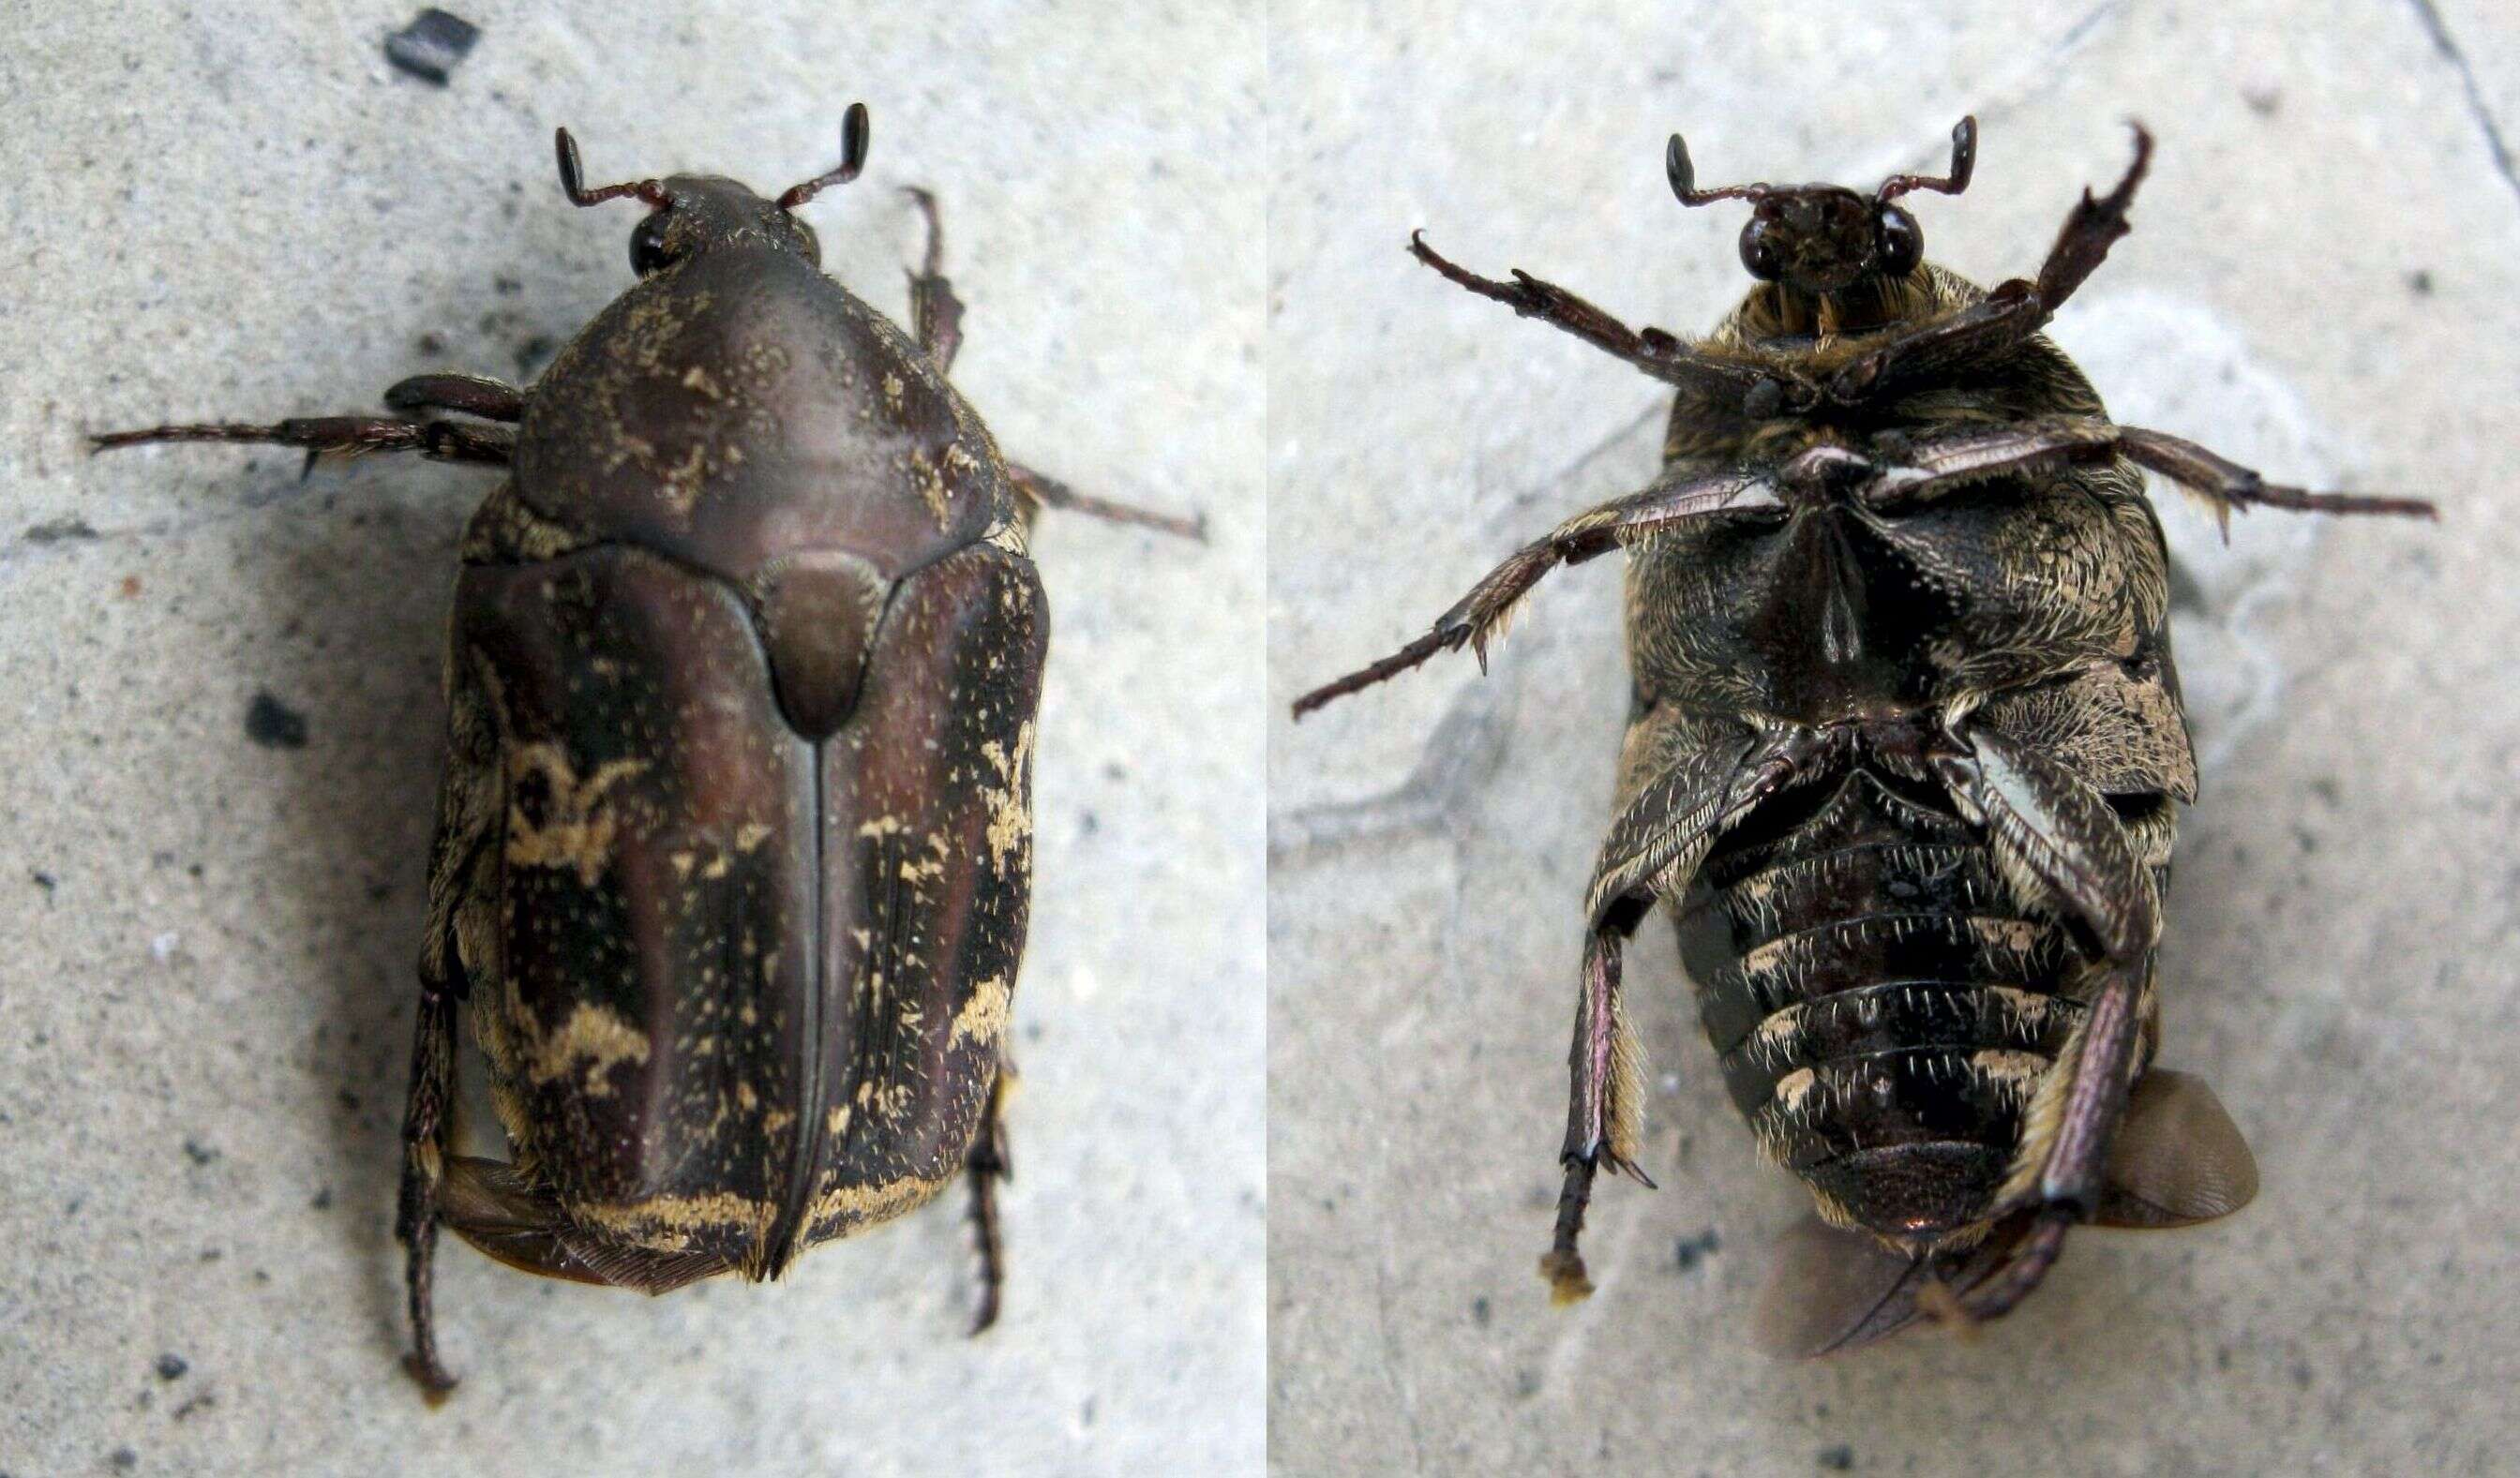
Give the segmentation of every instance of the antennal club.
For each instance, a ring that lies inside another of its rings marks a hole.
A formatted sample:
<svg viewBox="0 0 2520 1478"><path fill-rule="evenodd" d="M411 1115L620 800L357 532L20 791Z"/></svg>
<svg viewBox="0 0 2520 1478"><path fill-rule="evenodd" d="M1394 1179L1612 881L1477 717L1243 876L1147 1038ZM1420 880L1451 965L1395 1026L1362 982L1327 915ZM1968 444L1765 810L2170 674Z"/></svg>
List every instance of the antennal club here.
<svg viewBox="0 0 2520 1478"><path fill-rule="evenodd" d="M1952 130L1953 151L1950 172L1946 177L1907 174L1894 175L1883 183L1876 195L1876 202L1886 202L1912 191L1921 189L1958 196L1967 188L1973 173L1977 140L1976 122L1973 115L1965 115Z"/></svg>
<svg viewBox="0 0 2520 1478"><path fill-rule="evenodd" d="M567 129L562 127L556 129L555 146L559 171L564 193L574 206L585 207L632 195L656 209L664 208L671 202L661 183L653 178L616 184L590 191L585 188L578 151Z"/></svg>
<svg viewBox="0 0 2520 1478"><path fill-rule="evenodd" d="M1676 132L1670 136L1666 154L1666 172L1675 195L1684 206L1692 207L1728 199L1758 201L1772 193L1773 187L1764 183L1702 191L1696 189L1693 165L1682 135Z"/></svg>
<svg viewBox="0 0 2520 1478"><path fill-rule="evenodd" d="M838 166L827 173L791 187L777 198L777 204L784 209L792 209L812 200L825 188L854 180L862 170L869 150L871 127L868 111L863 102L851 104L844 116L842 134L842 160Z"/></svg>

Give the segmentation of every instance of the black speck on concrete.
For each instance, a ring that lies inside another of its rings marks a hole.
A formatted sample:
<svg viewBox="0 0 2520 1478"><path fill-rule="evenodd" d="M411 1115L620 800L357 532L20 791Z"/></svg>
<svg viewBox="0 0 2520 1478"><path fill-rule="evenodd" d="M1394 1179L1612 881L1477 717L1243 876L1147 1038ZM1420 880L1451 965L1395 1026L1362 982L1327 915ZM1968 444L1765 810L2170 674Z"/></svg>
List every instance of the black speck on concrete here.
<svg viewBox="0 0 2520 1478"><path fill-rule="evenodd" d="M1720 1234L1716 1229L1710 1228L1693 1237L1683 1237L1676 1243L1676 1259L1679 1270L1685 1274L1693 1271L1702 1260L1718 1251L1721 1245Z"/></svg>
<svg viewBox="0 0 2520 1478"><path fill-rule="evenodd" d="M181 1377L189 1370L189 1363L174 1353L165 1353L157 1358L154 1366L155 1371L161 1380L172 1381Z"/></svg>
<svg viewBox="0 0 2520 1478"><path fill-rule="evenodd" d="M54 893L58 885L58 880L55 875L43 871L32 871L29 875L32 882L49 897Z"/></svg>
<svg viewBox="0 0 2520 1478"><path fill-rule="evenodd" d="M2429 296L2435 291L2435 281L2429 270L2417 269L2408 274L2406 281L2408 289L2415 296Z"/></svg>
<svg viewBox="0 0 2520 1478"><path fill-rule="evenodd" d="M219 1157L219 1150L188 1138L183 1143L183 1150L188 1159L197 1166L207 1166Z"/></svg>
<svg viewBox="0 0 2520 1478"><path fill-rule="evenodd" d="M481 33L479 27L449 13L431 8L421 11L407 27L386 37L382 47L389 63L399 70L441 88L448 84L452 70L468 56Z"/></svg>
<svg viewBox="0 0 2520 1478"><path fill-rule="evenodd" d="M138 1455L134 1449L127 1447L115 1449L110 1456L110 1460L113 1468L118 1471L131 1471L137 1468Z"/></svg>
<svg viewBox="0 0 2520 1478"><path fill-rule="evenodd" d="M249 702L245 720L245 733L252 742L268 748L300 749L307 745L309 733L307 719L267 691L257 691Z"/></svg>
<svg viewBox="0 0 2520 1478"><path fill-rule="evenodd" d="M1470 1307L1471 1316L1475 1324L1484 1327L1492 1321L1492 1307L1489 1299L1483 1296L1474 1299Z"/></svg>
<svg viewBox="0 0 2520 1478"><path fill-rule="evenodd" d="M1851 1446L1842 1444L1822 1451L1818 1457L1819 1465L1824 1469L1838 1471L1852 1470L1854 1463L1854 1454Z"/></svg>

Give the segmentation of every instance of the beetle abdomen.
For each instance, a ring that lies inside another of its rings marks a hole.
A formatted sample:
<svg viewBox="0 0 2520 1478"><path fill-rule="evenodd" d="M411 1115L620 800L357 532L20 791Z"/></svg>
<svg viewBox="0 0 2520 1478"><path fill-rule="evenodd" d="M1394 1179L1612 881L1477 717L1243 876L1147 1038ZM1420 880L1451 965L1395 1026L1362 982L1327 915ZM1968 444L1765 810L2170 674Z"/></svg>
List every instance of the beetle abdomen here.
<svg viewBox="0 0 2520 1478"><path fill-rule="evenodd" d="M2066 994L2082 963L2061 926L2025 912L2002 882L1990 852L1955 814L1873 771L1861 769L1775 803L1709 858L1680 921L1682 949L1731 1092L1768 1153L1804 1177L1831 1216L1892 1236L1933 1236L1978 1220L2013 1163L2028 1099L2085 1009Z"/></svg>

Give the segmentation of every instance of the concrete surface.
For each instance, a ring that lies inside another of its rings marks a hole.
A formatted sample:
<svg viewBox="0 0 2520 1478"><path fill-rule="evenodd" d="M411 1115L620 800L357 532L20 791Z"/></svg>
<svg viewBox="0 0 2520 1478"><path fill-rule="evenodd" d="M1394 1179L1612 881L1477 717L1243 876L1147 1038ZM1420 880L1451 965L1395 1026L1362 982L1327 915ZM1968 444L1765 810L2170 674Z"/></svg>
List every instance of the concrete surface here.
<svg viewBox="0 0 2520 1478"><path fill-rule="evenodd" d="M2511 1470L2516 1416L2512 961L2520 926L2508 843L2520 806L2520 707L2507 677L2520 616L2511 390L2520 380L2520 183L2492 137L2520 142L2520 57L2508 9L2471 0L2086 4L1435 5L1409 12L1289 0L1271 11L1271 1448L1282 1473L2477 1473ZM1654 1070L1645 1167L1664 1188L1603 1187L1587 1249L1601 1291L1574 1313L1551 1310L1534 1267L1550 1229L1584 883L1603 826L1623 701L1614 560L1553 577L1480 678L1459 657L1292 727L1284 701L1416 634L1506 551L1566 514L1650 477L1663 396L1627 367L1446 285L1403 255L1411 227L1473 269L1530 268L1635 323L1700 332L1740 294L1737 204L1683 213L1661 179L1663 136L1685 128L1703 179L1875 179L1941 160L1952 122L1974 109L1984 136L1969 194L1916 199L1929 253L1985 282L2034 268L2081 187L2115 180L2138 114L2161 139L2135 225L2058 332L2119 412L2299 475L2441 499L2439 527L2241 520L2225 555L2187 518L2172 534L2189 577L2177 636L2206 764L2204 799L2185 821L2165 946L2167 1063L2207 1074L2258 1148L2266 1189L2244 1216L2209 1231L2080 1235L2039 1298L1971 1346L1925 1333L1833 1365L1776 1366L1745 1349L1765 1244L1808 1203L1786 1177L1761 1168L1699 1035L1665 924L1642 932L1628 990Z"/></svg>
<svg viewBox="0 0 2520 1478"><path fill-rule="evenodd" d="M380 46L417 5L12 7L0 71L0 673L10 756L0 780L0 1473L1106 1473L1257 1469L1263 1349L1261 653L1262 30L1251 8L1204 3L1126 16L1089 6L859 7L459 4L485 33L444 91L387 69ZM82 432L163 420L355 411L402 375L448 366L524 375L624 285L634 207L571 211L553 177L551 128L570 125L594 180L714 168L774 190L832 163L842 107L863 97L875 113L869 175L809 206L832 270L895 314L919 234L899 184L938 191L969 333L955 378L1011 450L1091 491L1210 515L1209 547L1055 517L1035 542L1057 617L1037 773L1039 890L1016 1017L1021 1057L1007 1319L984 1342L964 1341L972 1273L956 1198L875 1234L813 1251L784 1285L708 1284L655 1301L520 1276L458 1247L441 1258L443 1334L465 1388L431 1413L394 1367L404 1342L390 1214L439 721L436 669L457 531L489 475L388 459L298 482L289 455L196 447L85 458Z"/></svg>

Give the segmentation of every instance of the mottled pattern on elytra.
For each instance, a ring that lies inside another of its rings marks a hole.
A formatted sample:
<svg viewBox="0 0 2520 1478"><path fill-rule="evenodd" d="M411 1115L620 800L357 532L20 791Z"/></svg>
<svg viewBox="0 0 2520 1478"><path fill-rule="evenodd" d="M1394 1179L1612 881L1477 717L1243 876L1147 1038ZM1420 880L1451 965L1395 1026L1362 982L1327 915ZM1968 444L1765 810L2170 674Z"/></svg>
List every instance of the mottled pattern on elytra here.
<svg viewBox="0 0 2520 1478"><path fill-rule="evenodd" d="M519 1182L549 1205L576 1267L609 1280L667 1284L716 1270L773 1276L805 1246L912 1210L960 1174L998 1076L1030 897L1030 756L1049 616L994 442L913 340L796 255L765 243L716 247L646 279L592 323L527 394L514 476L487 499L467 533L447 665L452 739L431 873L432 919L423 971L466 996ZM832 621L829 600L783 628L781 600L834 570L865 582L861 619ZM798 695L830 732L799 732ZM823 652L817 630L863 651Z"/></svg>

